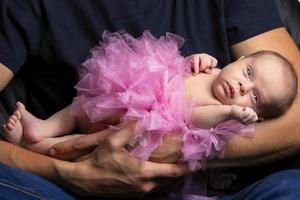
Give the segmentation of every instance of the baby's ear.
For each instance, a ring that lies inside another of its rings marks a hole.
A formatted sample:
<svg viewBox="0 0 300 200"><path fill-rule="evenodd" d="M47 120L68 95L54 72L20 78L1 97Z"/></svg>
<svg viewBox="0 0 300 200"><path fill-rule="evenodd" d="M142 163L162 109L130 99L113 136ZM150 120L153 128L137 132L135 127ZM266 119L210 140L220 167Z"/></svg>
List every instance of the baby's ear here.
<svg viewBox="0 0 300 200"><path fill-rule="evenodd" d="M237 59L240 60L246 57L244 56L242 56Z"/></svg>

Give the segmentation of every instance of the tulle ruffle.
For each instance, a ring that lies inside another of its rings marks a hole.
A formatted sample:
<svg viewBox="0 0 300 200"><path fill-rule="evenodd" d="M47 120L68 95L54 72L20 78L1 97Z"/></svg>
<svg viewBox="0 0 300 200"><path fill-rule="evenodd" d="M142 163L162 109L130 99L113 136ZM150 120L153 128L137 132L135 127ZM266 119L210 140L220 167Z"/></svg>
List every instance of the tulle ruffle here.
<svg viewBox="0 0 300 200"><path fill-rule="evenodd" d="M181 55L179 50L184 41L182 37L169 33L159 38L155 38L149 31L145 31L141 37L135 38L124 32L117 32L113 33L105 32L102 37L102 42L91 51L91 55L82 65L80 72L80 80L76 86L78 94L73 100L72 109L72 113L75 115L87 114L91 122L101 121L115 112L120 112L125 113L120 122L125 123L134 120L146 132L138 137L138 146L132 150L132 154L141 159L148 159L152 151L156 149L162 142L163 136L171 131L177 131L183 142L181 162L187 162L192 169L204 168L206 158L218 157L222 157L225 144L233 135L241 134L245 127L238 123L232 121L221 124L214 128L207 130L194 127L190 122L189 117L189 113L196 104L184 102L183 98L184 88L184 79L190 72L189 62ZM248 128L248 132L253 132L253 127Z"/></svg>

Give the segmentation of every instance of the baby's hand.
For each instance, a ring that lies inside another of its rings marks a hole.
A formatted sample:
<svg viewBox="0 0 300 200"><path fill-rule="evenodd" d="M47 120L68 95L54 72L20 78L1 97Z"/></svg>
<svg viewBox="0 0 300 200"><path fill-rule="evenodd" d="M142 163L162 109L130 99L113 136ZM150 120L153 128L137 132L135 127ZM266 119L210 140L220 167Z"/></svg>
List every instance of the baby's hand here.
<svg viewBox="0 0 300 200"><path fill-rule="evenodd" d="M231 112L230 114L231 118L240 122L247 125L255 122L259 119L258 118L257 114L252 108L239 106L237 105L232 105L231 108Z"/></svg>
<svg viewBox="0 0 300 200"><path fill-rule="evenodd" d="M211 73L212 68L216 67L218 62L217 59L207 54L203 53L201 54L194 54L188 57L187 59L189 59L192 63L192 68L195 73L203 72L207 73Z"/></svg>

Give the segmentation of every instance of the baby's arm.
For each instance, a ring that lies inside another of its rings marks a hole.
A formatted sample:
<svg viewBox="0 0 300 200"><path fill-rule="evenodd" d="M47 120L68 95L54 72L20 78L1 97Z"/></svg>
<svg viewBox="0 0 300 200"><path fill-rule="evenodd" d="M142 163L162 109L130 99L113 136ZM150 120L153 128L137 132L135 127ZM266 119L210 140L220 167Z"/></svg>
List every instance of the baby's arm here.
<svg viewBox="0 0 300 200"><path fill-rule="evenodd" d="M236 120L246 125L254 122L258 120L258 116L254 110L248 107L244 107L235 105L208 105L206 106L200 106L195 108L192 113L192 123L196 126L200 128L211 128L222 122L229 120Z"/></svg>

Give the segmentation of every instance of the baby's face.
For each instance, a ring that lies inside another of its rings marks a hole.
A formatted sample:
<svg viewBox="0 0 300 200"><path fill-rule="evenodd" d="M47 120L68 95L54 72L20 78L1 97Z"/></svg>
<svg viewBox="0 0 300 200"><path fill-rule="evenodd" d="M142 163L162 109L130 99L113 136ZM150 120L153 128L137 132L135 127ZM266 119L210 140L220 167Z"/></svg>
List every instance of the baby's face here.
<svg viewBox="0 0 300 200"><path fill-rule="evenodd" d="M283 73L283 66L277 59L269 55L263 55L256 57L247 57L236 61L226 66L218 75L213 84L213 91L216 98L224 104L229 105L233 105L233 104L252 108L257 111L257 108L266 103L274 103L279 102L288 95L285 82L285 77Z"/></svg>

